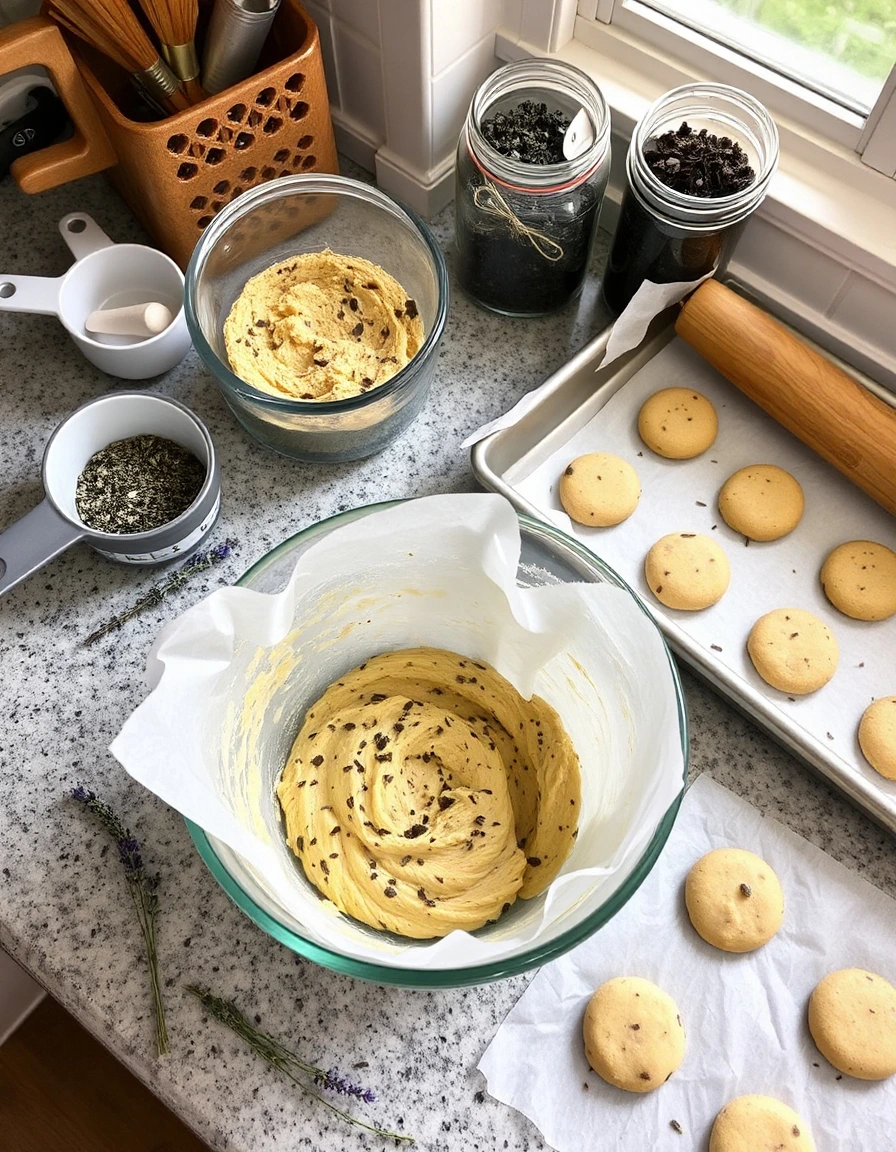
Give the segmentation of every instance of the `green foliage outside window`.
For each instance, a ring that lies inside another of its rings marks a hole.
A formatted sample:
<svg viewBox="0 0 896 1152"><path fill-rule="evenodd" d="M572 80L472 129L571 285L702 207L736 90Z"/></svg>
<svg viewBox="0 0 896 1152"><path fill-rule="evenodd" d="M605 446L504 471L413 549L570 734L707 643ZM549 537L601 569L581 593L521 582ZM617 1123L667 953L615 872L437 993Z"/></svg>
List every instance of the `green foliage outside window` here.
<svg viewBox="0 0 896 1152"><path fill-rule="evenodd" d="M794 0L716 0L719 6L762 27L825 55L863 75L883 81L896 61L896 0Z"/></svg>

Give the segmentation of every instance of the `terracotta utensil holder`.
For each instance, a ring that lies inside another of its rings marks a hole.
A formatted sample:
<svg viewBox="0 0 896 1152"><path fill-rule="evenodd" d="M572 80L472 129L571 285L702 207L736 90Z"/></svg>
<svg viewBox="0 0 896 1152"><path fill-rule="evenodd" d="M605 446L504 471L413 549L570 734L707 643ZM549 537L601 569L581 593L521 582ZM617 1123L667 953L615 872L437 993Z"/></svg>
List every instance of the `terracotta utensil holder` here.
<svg viewBox="0 0 896 1152"><path fill-rule="evenodd" d="M126 76L120 69L74 38L61 38L55 25L41 17L15 25L0 40L0 74L27 63L44 63L71 115L86 89L88 108L96 113L89 122L84 119L83 134L91 148L48 167L51 154L63 144L31 155L13 164L13 175L26 191L41 190L113 165L109 176L155 243L184 269L200 234L219 210L251 186L298 172L338 172L338 168L318 31L298 0L282 0L256 75L173 116L146 122L131 119L125 111L133 107L133 94ZM26 26L46 39L47 51L22 60L19 35ZM66 57L77 68L65 68Z"/></svg>

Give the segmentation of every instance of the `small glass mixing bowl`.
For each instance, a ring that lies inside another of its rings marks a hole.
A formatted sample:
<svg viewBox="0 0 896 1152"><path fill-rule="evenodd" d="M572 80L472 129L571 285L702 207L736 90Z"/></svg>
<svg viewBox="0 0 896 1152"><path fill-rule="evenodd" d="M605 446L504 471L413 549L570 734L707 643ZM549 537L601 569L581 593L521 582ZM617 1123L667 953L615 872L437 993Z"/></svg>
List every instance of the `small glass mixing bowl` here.
<svg viewBox="0 0 896 1152"><path fill-rule="evenodd" d="M194 346L216 381L229 408L247 432L264 445L284 455L309 462L344 462L375 454L400 435L421 411L433 379L448 309L448 282L445 260L430 230L417 216L374 187L338 175L299 175L274 180L245 192L216 215L195 248L186 273L185 314ZM424 344L410 362L387 382L361 395L334 401L308 401L279 397L259 390L232 373L225 348L223 327L232 305L248 279L276 263L301 253L328 249L343 256L366 258L388 271L417 304L425 332Z"/></svg>
<svg viewBox="0 0 896 1152"><path fill-rule="evenodd" d="M460 987L479 984L516 975L547 963L588 938L620 911L653 869L671 831L684 792L688 762L687 716L678 671L667 649L668 671L677 704L678 744L681 752L667 765L681 789L653 829L642 854L632 853L607 885L601 904L569 928L558 926L516 953L483 963L471 959L469 966L449 968L424 967L410 968L372 962L325 946L310 938L302 924L289 913L266 886L264 880L238 853L188 819L186 825L204 862L229 897L264 931L298 954L336 972L380 983L422 988ZM522 548L516 580L521 587L533 588L566 582L607 582L627 591L650 618L637 596L614 571L582 545L555 528L519 513ZM283 589L302 552L331 531L390 504L359 507L308 527L271 550L239 579L238 586L271 594Z"/></svg>

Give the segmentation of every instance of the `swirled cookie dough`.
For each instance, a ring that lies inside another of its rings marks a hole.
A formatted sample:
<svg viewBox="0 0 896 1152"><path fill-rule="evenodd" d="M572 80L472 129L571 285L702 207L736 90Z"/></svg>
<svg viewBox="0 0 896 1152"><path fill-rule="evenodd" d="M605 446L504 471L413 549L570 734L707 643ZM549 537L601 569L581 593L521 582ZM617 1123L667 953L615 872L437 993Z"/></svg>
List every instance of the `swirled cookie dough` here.
<svg viewBox="0 0 896 1152"><path fill-rule="evenodd" d="M576 838L580 803L579 760L555 710L537 696L526 702L508 681L485 663L434 648L401 650L373 658L332 684L306 714L277 789L285 820L287 837L309 880L342 911L373 927L420 939L439 937L457 929L473 930L497 918L519 897L534 897L549 885L567 857Z"/></svg>
<svg viewBox="0 0 896 1152"><path fill-rule="evenodd" d="M416 303L384 268L362 258L344 256L327 251L301 254L272 266L249 279L233 305L224 326L224 340L231 367L237 376L260 390L289 399L331 401L359 395L386 382L410 361L423 343L424 331Z"/></svg>

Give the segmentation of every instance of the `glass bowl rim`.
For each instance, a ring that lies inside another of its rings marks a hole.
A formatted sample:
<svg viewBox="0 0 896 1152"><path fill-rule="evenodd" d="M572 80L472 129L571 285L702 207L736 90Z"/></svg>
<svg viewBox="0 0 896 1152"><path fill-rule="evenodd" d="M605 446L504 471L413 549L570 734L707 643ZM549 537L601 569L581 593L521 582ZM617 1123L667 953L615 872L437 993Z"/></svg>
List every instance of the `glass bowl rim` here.
<svg viewBox="0 0 896 1152"><path fill-rule="evenodd" d="M336 174L300 174L274 179L247 191L224 207L203 232L190 257L185 276L185 315L192 342L202 361L219 384L255 405L278 412L304 416L340 414L363 408L399 390L414 379L422 363L434 354L446 327L449 302L449 281L445 257L427 223L411 208L388 195L375 186ZM420 348L407 364L382 385L360 395L331 401L310 401L277 397L258 389L232 372L211 346L198 320L196 309L197 281L200 269L214 243L220 240L233 220L255 204L280 199L283 189L348 197L376 205L410 228L422 240L431 260L437 284L437 308L433 323Z"/></svg>
<svg viewBox="0 0 896 1152"><path fill-rule="evenodd" d="M204 829L189 819L183 818L199 855L228 897L261 929L295 953L337 973L385 985L430 989L471 986L519 975L555 959L595 933L623 908L652 870L670 834L687 786L689 755L689 734L688 719L679 672L665 639L638 593L596 554L551 525L517 511L520 527L570 549L611 583L627 591L659 632L671 673L676 699L682 756L682 787L660 820L634 868L607 901L573 927L544 944L517 955L461 969L420 969L400 968L364 960L358 960L300 936L274 918L251 897L229 873ZM307 535L313 540L338 526L368 513L400 505L406 500L392 500L361 506L341 512L307 526L268 551L235 582L241 588Z"/></svg>

